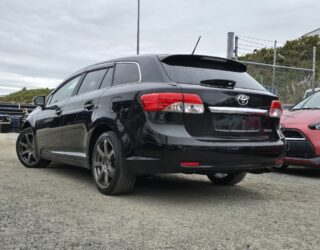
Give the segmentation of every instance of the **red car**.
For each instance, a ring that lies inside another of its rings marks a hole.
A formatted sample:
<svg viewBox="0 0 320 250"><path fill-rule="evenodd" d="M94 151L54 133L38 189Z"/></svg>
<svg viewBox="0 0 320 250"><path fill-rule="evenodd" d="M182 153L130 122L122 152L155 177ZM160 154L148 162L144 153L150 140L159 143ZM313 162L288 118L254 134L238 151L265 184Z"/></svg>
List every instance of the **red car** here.
<svg viewBox="0 0 320 250"><path fill-rule="evenodd" d="M317 92L293 106L290 110L284 111L280 123L281 129L286 139L287 145L287 152L283 167L283 169L291 165L311 166L314 167L320 166L320 92Z"/></svg>

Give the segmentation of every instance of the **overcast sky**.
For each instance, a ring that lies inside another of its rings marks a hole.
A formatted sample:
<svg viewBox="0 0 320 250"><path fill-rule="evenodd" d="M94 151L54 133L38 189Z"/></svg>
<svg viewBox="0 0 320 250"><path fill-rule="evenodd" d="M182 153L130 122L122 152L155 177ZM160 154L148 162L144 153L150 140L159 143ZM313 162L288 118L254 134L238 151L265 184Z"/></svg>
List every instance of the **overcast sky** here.
<svg viewBox="0 0 320 250"><path fill-rule="evenodd" d="M0 0L0 96L15 91L25 87L29 88L44 87L54 87L70 74L82 67L104 60L136 54L136 20L137 0L93 0L89 1L63 0ZM233 31L239 35L283 41L294 39L312 30L320 27L320 0L272 0L266 1L244 0L141 0L141 53L191 53L198 36L203 35L196 53L220 56L226 56L226 35L228 31ZM253 44L249 42L244 49L250 49ZM266 41L255 40L265 44L270 44Z"/></svg>

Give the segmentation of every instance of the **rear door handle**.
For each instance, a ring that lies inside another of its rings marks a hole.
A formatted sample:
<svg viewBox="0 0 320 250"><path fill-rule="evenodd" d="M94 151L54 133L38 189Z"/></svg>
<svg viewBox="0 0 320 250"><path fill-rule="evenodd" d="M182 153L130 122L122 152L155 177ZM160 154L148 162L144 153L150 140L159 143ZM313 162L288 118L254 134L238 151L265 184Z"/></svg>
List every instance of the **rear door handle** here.
<svg viewBox="0 0 320 250"><path fill-rule="evenodd" d="M87 110L92 110L95 106L95 105L93 101L89 101L84 104L84 108Z"/></svg>
<svg viewBox="0 0 320 250"><path fill-rule="evenodd" d="M61 108L57 108L55 111L56 115L59 115L57 116L61 115L62 111L62 109Z"/></svg>

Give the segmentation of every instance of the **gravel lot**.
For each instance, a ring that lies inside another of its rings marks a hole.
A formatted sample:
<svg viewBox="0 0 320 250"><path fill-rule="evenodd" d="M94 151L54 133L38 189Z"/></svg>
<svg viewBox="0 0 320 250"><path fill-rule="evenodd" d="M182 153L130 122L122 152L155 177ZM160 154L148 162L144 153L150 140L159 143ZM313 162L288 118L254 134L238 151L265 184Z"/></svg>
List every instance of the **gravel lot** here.
<svg viewBox="0 0 320 250"><path fill-rule="evenodd" d="M15 145L16 134L0 134L0 249L148 249L152 248L163 249L311 249L320 249L320 170L295 168L282 172L259 175L249 175L240 185L233 187L214 187L204 176L165 175L139 180L133 193L125 196L109 197L101 195L94 186L90 171L75 167L54 164L45 169L27 169L20 165L15 154Z"/></svg>

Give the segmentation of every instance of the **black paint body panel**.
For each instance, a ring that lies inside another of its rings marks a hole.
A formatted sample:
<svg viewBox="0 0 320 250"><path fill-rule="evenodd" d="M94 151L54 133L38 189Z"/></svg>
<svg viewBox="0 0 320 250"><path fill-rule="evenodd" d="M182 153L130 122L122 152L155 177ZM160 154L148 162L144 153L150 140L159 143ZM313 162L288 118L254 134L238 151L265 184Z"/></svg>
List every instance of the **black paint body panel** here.
<svg viewBox="0 0 320 250"><path fill-rule="evenodd" d="M170 173L197 173L204 174L218 171L223 172L240 172L268 168L276 165L284 158L284 141L279 132L279 120L270 118L266 126L267 132L260 131L255 134L242 134L232 136L218 133L214 134L210 129L209 120L211 121L212 115L209 110L209 106L215 106L238 107L234 97L240 93L244 93L251 97L249 107L268 109L271 103L277 97L266 91L243 89L219 89L210 87L182 84L170 81L158 57L154 55L148 56L139 56L114 60L88 67L77 72L67 79L94 69L114 65L118 62L135 62L140 66L141 74L141 81L137 83L130 83L97 90L79 95L75 93L72 97L54 106L49 106L35 109L27 118L24 127L30 126L34 130L38 151L42 158L90 168L90 155L92 148L92 141L96 134L101 128L114 131L120 140L125 158L126 168L129 174ZM198 94L204 102L205 113L193 115L162 112L144 112L140 102L141 95L155 92L182 92ZM200 167L194 168L187 168L179 166L181 161L200 161ZM93 101L93 108L89 110L83 107L89 101ZM62 109L61 114L56 114L57 107Z"/></svg>

